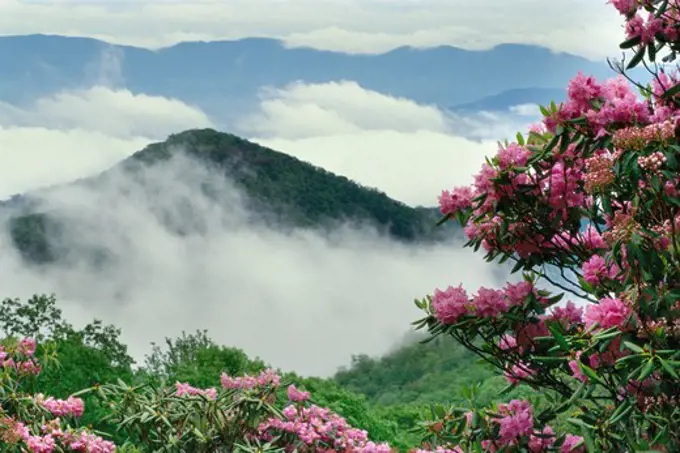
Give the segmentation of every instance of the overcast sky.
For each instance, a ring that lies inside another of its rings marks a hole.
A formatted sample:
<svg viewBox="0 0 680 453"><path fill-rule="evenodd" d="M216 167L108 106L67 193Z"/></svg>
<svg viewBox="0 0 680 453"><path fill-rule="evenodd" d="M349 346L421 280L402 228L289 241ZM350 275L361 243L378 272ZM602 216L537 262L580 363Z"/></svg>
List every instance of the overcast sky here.
<svg viewBox="0 0 680 453"><path fill-rule="evenodd" d="M352 52L382 52L402 45L429 46L445 44L468 48L485 48L504 42L532 43L593 58L610 57L621 39L622 20L611 5L601 0L284 0L0 0L0 34L47 33L94 37L113 42L149 47L167 46L180 41L230 39L257 36L279 37L291 44Z"/></svg>

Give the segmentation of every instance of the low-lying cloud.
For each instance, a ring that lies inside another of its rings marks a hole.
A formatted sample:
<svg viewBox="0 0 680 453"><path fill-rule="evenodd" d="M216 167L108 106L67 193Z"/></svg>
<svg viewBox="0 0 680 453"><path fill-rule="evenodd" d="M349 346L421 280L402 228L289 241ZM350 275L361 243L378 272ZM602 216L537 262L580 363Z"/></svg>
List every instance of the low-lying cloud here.
<svg viewBox="0 0 680 453"><path fill-rule="evenodd" d="M57 293L67 318L77 325L96 317L123 328L122 337L138 360L149 351L149 343L178 335L183 330L207 329L218 343L239 347L277 366L307 374L328 375L355 353L382 354L407 331L410 322L421 315L411 301L438 286L461 282L473 288L496 281L495 268L453 243L432 247L399 245L368 228L342 228L332 231L299 230L289 235L266 225L249 223L247 205L238 193L218 172L212 173L186 159L176 159L152 169L140 183L116 171L100 189L63 187L47 193L44 208L56 212L69 227L62 246L74 241L83 246L104 246L116 259L99 271L76 254L68 264L38 272L22 263L6 235L0 242L0 284L4 295L25 297L33 293ZM197 188L206 183L218 192L217 200L207 199ZM168 212L172 225L182 227L185 234L179 237L165 226ZM164 222L152 212L166 211Z"/></svg>
<svg viewBox="0 0 680 453"><path fill-rule="evenodd" d="M238 127L259 143L355 180L365 185L378 188L394 198L411 205L433 206L441 190L456 185L471 184L473 175L478 172L485 156L496 154L497 141L512 137L539 117L537 107L533 113L529 106L519 106L508 112L479 112L464 116L441 110L435 106L421 105L409 99L391 97L364 88L351 80L320 84L296 83L282 89L266 89L262 91L259 110L239 121Z"/></svg>
<svg viewBox="0 0 680 453"><path fill-rule="evenodd" d="M0 238L0 297L27 297L34 293L55 293L63 305L65 316L78 325L97 317L123 328L123 339L138 360L149 350L149 343L205 327L217 342L238 347L275 365L307 374L330 374L356 353L381 354L397 341L420 314L411 301L439 287L462 282L471 290L500 283L498 268L462 249L460 241L435 247L399 245L369 228L343 226L331 231L296 230L293 234L249 220L256 216L236 188L219 176L188 160L178 158L149 172L142 184L115 170L97 190L80 186L59 187L45 192L44 208L58 213L70 228L64 241L105 248L116 258L101 270L90 265L83 255L71 255L69 263L41 271L22 262L4 230ZM265 90L256 114L242 118L240 125L254 140L386 192L390 196L413 205L434 205L440 189L469 182L486 154L494 154L499 133L529 119L515 114L460 117L404 99L394 99L364 89L352 81L318 85L296 84L281 90ZM214 126L210 118L197 109L174 100L133 94L123 89L97 87L89 90L60 93L26 107L0 106L0 197L93 175L173 131ZM208 182L219 189L217 200L205 198L198 188ZM166 227L168 221L186 233L179 236ZM157 215L159 208L169 214L162 222Z"/></svg>

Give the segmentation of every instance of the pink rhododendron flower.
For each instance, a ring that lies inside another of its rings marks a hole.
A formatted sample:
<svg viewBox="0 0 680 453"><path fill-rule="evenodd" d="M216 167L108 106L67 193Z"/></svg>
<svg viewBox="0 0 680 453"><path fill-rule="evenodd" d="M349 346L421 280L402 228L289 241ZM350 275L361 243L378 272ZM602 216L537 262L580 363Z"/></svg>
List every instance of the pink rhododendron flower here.
<svg viewBox="0 0 680 453"><path fill-rule="evenodd" d="M568 434L565 439L561 447L560 452L563 453L585 453L585 446L581 445L577 447L577 445L582 444L583 440L582 436L577 436Z"/></svg>
<svg viewBox="0 0 680 453"><path fill-rule="evenodd" d="M18 347L18 352L22 354L27 356L31 356L35 353L36 347L36 341L31 338L24 338L19 342Z"/></svg>
<svg viewBox="0 0 680 453"><path fill-rule="evenodd" d="M596 304L591 304L587 306L585 314L585 326L590 327L597 323L601 329L607 329L613 327L625 328L632 310L624 302L617 298L603 298Z"/></svg>
<svg viewBox="0 0 680 453"><path fill-rule="evenodd" d="M444 215L448 214L452 215L458 212L471 207L474 196L472 189L466 186L467 187L460 187L454 188L451 192L444 190L440 196L439 199L440 212Z"/></svg>
<svg viewBox="0 0 680 453"><path fill-rule="evenodd" d="M525 379L534 375L536 371L530 368L525 364L516 364L518 365L513 365L511 369L507 370L504 374L504 376L508 382L514 385L518 385Z"/></svg>
<svg viewBox="0 0 680 453"><path fill-rule="evenodd" d="M541 432L542 436L540 437L532 434L529 439L529 450L533 453L541 453L546 451L553 445L555 441L555 437L553 429L549 426L545 426Z"/></svg>
<svg viewBox="0 0 680 453"><path fill-rule="evenodd" d="M298 390L294 384L291 384L287 390L287 395L289 400L295 402L307 401L310 397L310 393L306 391L302 391Z"/></svg>
<svg viewBox="0 0 680 453"><path fill-rule="evenodd" d="M604 279L614 279L621 271L618 266L614 263L607 264L605 259L598 255L593 255L589 260L584 263L582 267L583 277L586 282L592 285L599 285Z"/></svg>
<svg viewBox="0 0 680 453"><path fill-rule="evenodd" d="M551 315L549 317L550 320L561 321L567 329L574 325L578 325L582 323L583 311L584 311L582 307L577 307L572 301L568 301L564 307L553 307Z"/></svg>
<svg viewBox="0 0 680 453"><path fill-rule="evenodd" d="M481 287L473 298L474 311L477 316L484 317L494 317L508 310L508 302L503 291Z"/></svg>
<svg viewBox="0 0 680 453"><path fill-rule="evenodd" d="M432 298L432 303L435 315L440 322L444 324L455 324L459 318L468 312L468 308L470 303L467 293L461 286L455 287L450 286L444 291L436 289Z"/></svg>
<svg viewBox="0 0 680 453"><path fill-rule="evenodd" d="M533 413L531 405L527 401L513 400L506 404L499 404L499 412L503 417L494 421L500 425L499 440L502 444L508 445L520 436L527 436L531 434L534 426Z"/></svg>

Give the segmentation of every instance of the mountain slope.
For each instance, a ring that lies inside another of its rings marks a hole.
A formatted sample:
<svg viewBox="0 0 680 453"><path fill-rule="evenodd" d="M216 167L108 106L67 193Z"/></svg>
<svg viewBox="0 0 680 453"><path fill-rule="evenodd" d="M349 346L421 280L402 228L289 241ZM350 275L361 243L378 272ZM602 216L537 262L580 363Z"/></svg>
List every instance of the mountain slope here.
<svg viewBox="0 0 680 453"><path fill-rule="evenodd" d="M88 86L99 83L126 87L135 93L172 97L200 107L226 125L230 120L230 112L242 112L257 103L257 93L263 86L282 87L296 81L311 83L352 80L368 89L395 96L410 98L416 102L449 106L467 103L511 89L540 89L562 87L579 70L601 77L612 73L604 62L594 62L567 53L555 53L537 46L504 44L487 50L473 51L447 46L424 49L404 47L378 55L355 55L304 48L288 48L281 41L262 38L209 42L186 42L155 51L136 47L111 45L95 39L40 35L0 37L0 66L7 68L0 83L0 100L21 103L63 89Z"/></svg>
<svg viewBox="0 0 680 453"><path fill-rule="evenodd" d="M505 111L514 106L530 104L547 106L551 101L559 102L564 101L566 97L566 90L562 89L548 88L527 88L525 89L513 89L479 99L473 102L454 106L452 110L460 112L491 111Z"/></svg>
<svg viewBox="0 0 680 453"><path fill-rule="evenodd" d="M447 401L459 404L464 403L463 388L479 384L476 401L483 405L498 399L498 393L507 383L505 379L487 365L480 363L478 357L450 338L440 337L426 344L415 341L427 338L423 335L418 335L405 344L380 358L373 358L363 355L355 356L350 367L340 370L333 378L339 385L352 391L366 396L371 403L378 406L425 405ZM508 398L516 397L521 392L530 392L530 389L520 388L503 397Z"/></svg>
<svg viewBox="0 0 680 453"><path fill-rule="evenodd" d="M73 184L95 192L112 180L125 176L124 186L136 181L141 185L144 197L148 197L167 227L177 234L185 234L188 228L200 228L201 219L192 205L199 200L183 199L172 200L172 195L161 193L145 179L149 172L179 156L188 157L235 185L245 195L252 222L266 222L279 228L315 228L332 227L344 222L372 225L400 241L432 241L446 237L453 230L434 229L439 212L434 208L412 208L387 196L377 190L363 187L344 177L335 175L285 154L258 145L230 134L222 133L209 129L188 131L170 136L165 142L151 144L112 169L97 176L78 181ZM11 238L24 258L35 263L45 263L57 260L81 246L74 229L60 214L59 209L43 207L40 198L50 194L50 188L41 193L17 197L0 205L5 214ZM215 198L214 193L222 189L215 187L214 182L195 178L188 183L203 195ZM92 259L96 262L106 259L107 250L92 250ZM70 235L71 239L65 247L63 238ZM172 206L164 207L169 198ZM66 211L74 206L62 206Z"/></svg>

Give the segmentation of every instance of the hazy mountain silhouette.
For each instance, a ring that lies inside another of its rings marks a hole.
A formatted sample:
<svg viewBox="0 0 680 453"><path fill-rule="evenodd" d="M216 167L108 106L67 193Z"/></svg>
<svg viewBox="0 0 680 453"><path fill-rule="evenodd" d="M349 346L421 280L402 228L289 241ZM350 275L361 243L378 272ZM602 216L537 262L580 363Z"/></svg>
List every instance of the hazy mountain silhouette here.
<svg viewBox="0 0 680 453"><path fill-rule="evenodd" d="M600 77L612 75L606 62L595 62L566 53L555 53L539 46L516 44L503 44L485 51L471 51L448 46L420 49L402 47L383 54L357 55L303 48L287 48L280 40L261 38L250 38L233 41L187 42L157 50L113 45L93 39L46 35L0 36L0 66L4 68L0 84L0 101L20 103L64 89L82 87L100 83L126 87L136 93L173 97L198 106L214 116L226 120L237 110L241 113L255 102L259 88L266 86L281 87L296 81L318 83L351 79L365 88L386 94L413 99L417 102L449 107L465 104L470 107L505 109L508 103L542 100L564 86L579 70Z"/></svg>

